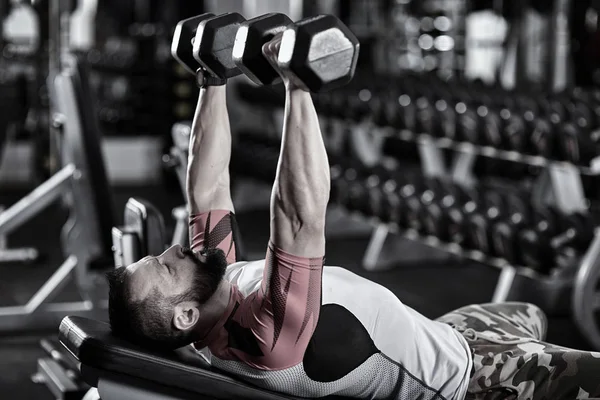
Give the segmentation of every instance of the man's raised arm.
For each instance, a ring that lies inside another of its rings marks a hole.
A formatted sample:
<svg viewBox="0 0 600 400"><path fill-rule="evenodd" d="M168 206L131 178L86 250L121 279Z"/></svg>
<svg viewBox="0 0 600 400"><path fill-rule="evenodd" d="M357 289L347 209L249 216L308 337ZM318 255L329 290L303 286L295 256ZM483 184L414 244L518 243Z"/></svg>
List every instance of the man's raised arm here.
<svg viewBox="0 0 600 400"><path fill-rule="evenodd" d="M229 118L226 105L226 85L210 86L201 89L199 99L195 113L191 131L188 163L187 186L188 203L192 214L198 214L214 210L234 210L230 194L229 164L231 156L231 138Z"/></svg>
<svg viewBox="0 0 600 400"><path fill-rule="evenodd" d="M228 264L239 261L240 253L236 243L237 233L237 224L233 213L234 209L230 193L229 163L231 156L231 137L229 119L226 103L226 85L219 86L208 86L201 89L191 131L187 179L187 193L190 212L190 245L193 250L199 251L205 248L220 248L225 254Z"/></svg>

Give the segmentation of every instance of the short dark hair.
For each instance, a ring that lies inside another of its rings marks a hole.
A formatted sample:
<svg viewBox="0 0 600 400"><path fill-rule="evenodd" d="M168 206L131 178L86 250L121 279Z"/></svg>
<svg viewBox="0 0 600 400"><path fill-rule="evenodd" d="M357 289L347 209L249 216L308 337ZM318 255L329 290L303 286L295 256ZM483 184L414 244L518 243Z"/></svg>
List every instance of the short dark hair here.
<svg viewBox="0 0 600 400"><path fill-rule="evenodd" d="M133 301L128 282L128 275L124 266L106 273L109 284L109 320L112 333L120 337L153 349L175 349L191 343L190 333L175 329L172 325L172 311L176 304L186 300L188 293L181 295L166 298L160 294L158 288L154 288L147 297L139 301Z"/></svg>
<svg viewBox="0 0 600 400"><path fill-rule="evenodd" d="M172 322L174 306L185 301L195 301L201 304L205 304L216 291L224 276L227 264L224 253L218 249L208 249L207 254L207 263L198 266L203 272L196 275L189 290L180 295L166 297L161 294L158 288L154 288L143 300L133 301L128 280L129 276L125 267L117 268L106 273L109 286L109 322L114 335L156 350L170 350L182 347L194 341L191 331L182 331L174 327Z"/></svg>

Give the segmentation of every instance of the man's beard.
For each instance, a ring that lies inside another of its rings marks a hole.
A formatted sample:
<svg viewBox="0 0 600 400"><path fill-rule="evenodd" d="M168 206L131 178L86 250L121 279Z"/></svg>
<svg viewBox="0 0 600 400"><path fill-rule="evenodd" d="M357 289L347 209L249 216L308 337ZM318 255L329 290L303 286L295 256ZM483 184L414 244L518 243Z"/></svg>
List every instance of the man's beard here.
<svg viewBox="0 0 600 400"><path fill-rule="evenodd" d="M215 292L223 279L228 265L225 254L221 249L215 248L202 249L201 254L206 257L206 262L202 262L194 252L188 248L183 248L182 252L193 261L197 268L195 267L191 290L189 294L193 299L201 304L206 303Z"/></svg>

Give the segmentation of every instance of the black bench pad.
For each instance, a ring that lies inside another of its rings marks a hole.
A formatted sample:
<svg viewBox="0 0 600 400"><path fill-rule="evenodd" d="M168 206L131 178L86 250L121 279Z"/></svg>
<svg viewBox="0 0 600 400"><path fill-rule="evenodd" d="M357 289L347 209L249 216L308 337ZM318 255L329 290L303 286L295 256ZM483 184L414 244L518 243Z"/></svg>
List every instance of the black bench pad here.
<svg viewBox="0 0 600 400"><path fill-rule="evenodd" d="M288 400L296 398L264 390L239 381L212 368L190 348L164 353L152 352L113 336L107 323L80 317L66 317L62 320L59 330L59 340L83 365L114 374L122 374L145 380L150 379L155 383L185 390L196 394L213 398L232 399L243 399ZM326 399L343 399L331 396ZM87 382L93 386L96 382Z"/></svg>

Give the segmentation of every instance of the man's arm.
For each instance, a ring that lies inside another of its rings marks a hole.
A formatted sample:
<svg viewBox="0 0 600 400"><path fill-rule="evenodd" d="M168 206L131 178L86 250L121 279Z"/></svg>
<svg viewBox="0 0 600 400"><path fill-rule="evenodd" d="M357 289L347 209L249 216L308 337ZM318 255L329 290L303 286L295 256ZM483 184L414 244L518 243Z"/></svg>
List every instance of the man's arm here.
<svg viewBox="0 0 600 400"><path fill-rule="evenodd" d="M325 217L330 187L329 163L318 121L318 117L309 93L295 88L289 88L286 92L286 100L281 151L271 198L271 242L281 250L302 257L323 257L325 250Z"/></svg>
<svg viewBox="0 0 600 400"><path fill-rule="evenodd" d="M264 274L260 289L248 296L241 306L240 312L247 316L252 333L257 339L259 351L237 356L250 365L262 369L279 369L297 365L302 359L317 324L321 305L323 259L325 250L325 217L330 187L329 164L315 109L310 94L295 87L283 76L286 87L286 99L281 150L271 198L271 234L265 262ZM273 53L277 52L279 44L275 38L269 45Z"/></svg>
<svg viewBox="0 0 600 400"><path fill-rule="evenodd" d="M231 154L231 137L229 119L226 104L226 86L211 86L201 89L199 98L192 125L188 161L187 187L188 203L192 214L198 214L214 210L225 210L234 211L230 193L229 165Z"/></svg>
<svg viewBox="0 0 600 400"><path fill-rule="evenodd" d="M187 180L187 193L190 212L190 238L191 248L196 251L206 248L218 248L224 251L229 264L236 262L239 254L235 241L237 225L233 213L234 209L230 193L229 163L231 156L231 137L229 119L226 104L226 86L210 86L201 89L198 103L192 125L189 149Z"/></svg>

